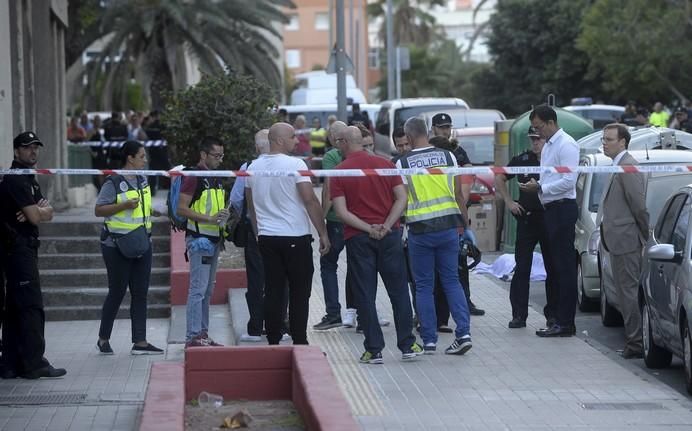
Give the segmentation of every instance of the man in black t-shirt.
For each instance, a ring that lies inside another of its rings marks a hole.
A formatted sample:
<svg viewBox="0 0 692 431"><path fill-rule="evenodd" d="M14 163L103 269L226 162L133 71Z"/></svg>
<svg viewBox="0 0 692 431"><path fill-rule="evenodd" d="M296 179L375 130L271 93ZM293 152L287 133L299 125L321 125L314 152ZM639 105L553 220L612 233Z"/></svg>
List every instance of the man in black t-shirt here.
<svg viewBox="0 0 692 431"><path fill-rule="evenodd" d="M0 201L3 205L0 209L1 239L3 254L0 258L6 277L6 300L5 321L3 327L2 366L0 370L0 376L4 379L20 376L29 379L37 379L43 377L59 377L67 374L64 369L55 368L44 358L45 348L44 331L45 319L38 267L39 223L50 221L53 216L53 209L50 204L43 196L34 175L6 175L0 185ZM11 169L31 169L35 167L40 149L43 145L34 132L23 132L14 139L14 159Z"/></svg>
<svg viewBox="0 0 692 431"><path fill-rule="evenodd" d="M529 285L533 254L536 245L540 243L542 255L548 255L549 251L544 222L544 209L537 194L520 190L519 200L515 201L510 197L506 182L515 177L519 183L526 183L532 180L538 181L540 174L498 174L495 178L496 189L504 200L507 207L517 220L517 228L515 246L515 259L516 265L510 288L510 299L512 306L512 320L508 323L509 328L521 328L526 326L526 320L528 313ZM545 141L534 128L530 126L528 133L531 143L531 149L512 158L508 166L540 166L540 157ZM545 283L547 305L544 309L544 314L547 320L554 319L556 307L556 299L550 287L551 270L548 259L543 259L547 275Z"/></svg>

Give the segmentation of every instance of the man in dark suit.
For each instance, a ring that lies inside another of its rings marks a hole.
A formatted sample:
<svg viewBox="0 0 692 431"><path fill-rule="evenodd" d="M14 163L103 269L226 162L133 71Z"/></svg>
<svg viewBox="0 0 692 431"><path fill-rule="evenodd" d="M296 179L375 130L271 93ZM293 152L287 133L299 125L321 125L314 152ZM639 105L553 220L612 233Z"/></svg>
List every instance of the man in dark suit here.
<svg viewBox="0 0 692 431"><path fill-rule="evenodd" d="M649 230L649 217L646 207L646 176L641 173L612 174L602 201L601 240L604 247L611 255L614 281L624 322L626 342L622 355L626 359L642 357L642 341L641 318L638 300L638 285L640 270L642 247L648 238ZM626 126L619 124L611 124L604 127L602 140L605 154L613 160L613 165L635 165L639 163L627 151L630 139L630 134Z"/></svg>

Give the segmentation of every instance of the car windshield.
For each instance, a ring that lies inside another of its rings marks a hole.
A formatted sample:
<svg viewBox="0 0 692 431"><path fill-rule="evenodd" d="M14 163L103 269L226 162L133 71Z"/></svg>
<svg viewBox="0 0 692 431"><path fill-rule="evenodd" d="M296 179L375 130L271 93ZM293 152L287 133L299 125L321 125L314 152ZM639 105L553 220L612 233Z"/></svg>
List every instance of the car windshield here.
<svg viewBox="0 0 692 431"><path fill-rule="evenodd" d="M472 164L489 165L493 163L494 159L494 136L490 135L472 135L468 136L457 136L459 144L466 152Z"/></svg>
<svg viewBox="0 0 692 431"><path fill-rule="evenodd" d="M646 203L649 214L650 226L654 226L662 208L668 197L680 188L692 183L692 173L685 173L681 174L668 174L661 176L650 177L648 181Z"/></svg>
<svg viewBox="0 0 692 431"><path fill-rule="evenodd" d="M395 111L394 125L394 129L399 127L403 127L404 123L410 118L415 117L423 113L430 111L443 111L446 109L458 109L464 107L460 105L451 105L428 105L422 106L406 107L399 109Z"/></svg>
<svg viewBox="0 0 692 431"><path fill-rule="evenodd" d="M597 213L599 208L600 203L604 189L610 175L606 173L598 173L596 174L592 174L592 178L590 191L588 208L590 212Z"/></svg>

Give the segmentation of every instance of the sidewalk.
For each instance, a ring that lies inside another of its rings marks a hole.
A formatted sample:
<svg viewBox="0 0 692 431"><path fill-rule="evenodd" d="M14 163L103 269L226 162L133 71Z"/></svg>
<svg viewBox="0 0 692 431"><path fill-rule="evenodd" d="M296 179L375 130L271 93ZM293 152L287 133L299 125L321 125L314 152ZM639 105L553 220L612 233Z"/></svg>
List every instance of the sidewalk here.
<svg viewBox="0 0 692 431"><path fill-rule="evenodd" d="M365 430L544 430L567 429L610 430L689 430L692 426L692 402L663 384L649 381L633 373L624 359L604 355L580 338L542 339L533 333L545 323L542 316L530 309L527 329L511 330L506 327L511 315L507 292L492 279L472 274L471 285L473 301L487 311L485 316L472 318L473 348L463 357L445 355L441 352L431 356L421 356L416 362L402 362L395 341L395 332L392 326L383 328L387 345L383 353L385 365L364 365L357 362L363 350L362 336L353 329L341 328L321 332L309 330L309 341L326 352L340 386L351 406L353 412ZM236 339L244 330L248 315L243 289L232 289L231 310ZM315 271L310 307L310 325L318 322L324 312L318 258L315 254ZM378 305L381 316L391 320L391 308L383 286L379 286ZM453 342L451 334L440 334L438 350ZM345 278L345 253L342 253L339 270L340 286Z"/></svg>

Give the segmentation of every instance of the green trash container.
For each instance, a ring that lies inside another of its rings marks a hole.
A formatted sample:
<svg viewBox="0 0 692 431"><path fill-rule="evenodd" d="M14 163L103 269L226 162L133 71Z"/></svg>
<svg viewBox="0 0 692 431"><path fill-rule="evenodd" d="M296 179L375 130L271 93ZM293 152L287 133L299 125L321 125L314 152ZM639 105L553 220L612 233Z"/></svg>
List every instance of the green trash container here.
<svg viewBox="0 0 692 431"><path fill-rule="evenodd" d="M578 140L594 131L593 125L582 117L569 111L557 107L553 107L557 113L558 125L576 140ZM510 159L530 148L530 144L527 134L530 124L529 115L531 111L528 111L518 117L511 126L509 134L509 143ZM507 208L504 213L503 251L507 253L513 253L515 244L516 232L516 221ZM516 181L511 181L509 185L509 191L514 199L518 199L519 192Z"/></svg>
<svg viewBox="0 0 692 431"><path fill-rule="evenodd" d="M87 145L83 145L68 143L67 147L68 151L68 168L85 169L92 169L92 161L91 148ZM69 175L68 185L70 188L83 186L92 182L92 177L89 175Z"/></svg>

